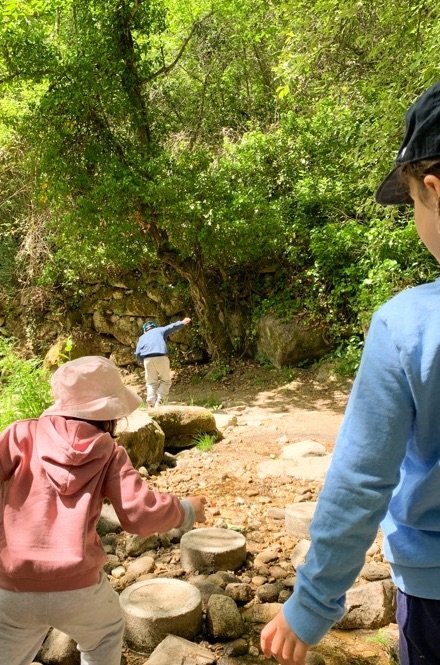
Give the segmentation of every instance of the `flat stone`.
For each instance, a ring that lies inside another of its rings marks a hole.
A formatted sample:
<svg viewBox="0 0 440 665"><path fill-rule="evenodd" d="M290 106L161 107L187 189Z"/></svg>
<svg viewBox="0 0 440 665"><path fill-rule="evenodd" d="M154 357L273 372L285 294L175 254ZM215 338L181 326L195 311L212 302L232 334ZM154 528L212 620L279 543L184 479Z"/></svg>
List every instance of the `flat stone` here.
<svg viewBox="0 0 440 665"><path fill-rule="evenodd" d="M291 563L295 569L304 562L311 545L311 541L307 539L301 539L297 544L294 549L291 556Z"/></svg>
<svg viewBox="0 0 440 665"><path fill-rule="evenodd" d="M199 570L197 571L236 570L244 563L246 557L246 541L243 535L236 531L214 527L210 528L195 529L183 535L180 543L181 563L182 568L186 571Z"/></svg>
<svg viewBox="0 0 440 665"><path fill-rule="evenodd" d="M193 665L213 665L216 661L215 655L205 648L176 635L168 635L155 649L145 665L186 665L190 663Z"/></svg>
<svg viewBox="0 0 440 665"><path fill-rule="evenodd" d="M325 477L331 461L331 454L318 457L301 457L297 459L283 459L267 460L260 463L257 468L258 477L264 479L270 477L293 477L302 480L311 480L322 481Z"/></svg>
<svg viewBox="0 0 440 665"><path fill-rule="evenodd" d="M126 624L125 639L128 647L134 651L142 654L149 655L169 633L185 638L191 639L200 631L202 623L202 600L200 592L192 585L180 580L165 578L156 578L135 583L124 590L120 595L120 602Z"/></svg>
<svg viewBox="0 0 440 665"><path fill-rule="evenodd" d="M283 606L282 603L276 602L278 603L266 603L256 604L242 611L242 617L246 622L255 623L261 623L265 624L272 620L276 616Z"/></svg>
<svg viewBox="0 0 440 665"><path fill-rule="evenodd" d="M317 503L313 501L308 501L304 502L300 502L287 505L285 511L285 524L287 532L303 538L309 536L309 527L315 512Z"/></svg>
<svg viewBox="0 0 440 665"><path fill-rule="evenodd" d="M325 456L327 453L326 449L324 445L313 440L304 440L284 446L280 455L281 458L286 459L294 459Z"/></svg>

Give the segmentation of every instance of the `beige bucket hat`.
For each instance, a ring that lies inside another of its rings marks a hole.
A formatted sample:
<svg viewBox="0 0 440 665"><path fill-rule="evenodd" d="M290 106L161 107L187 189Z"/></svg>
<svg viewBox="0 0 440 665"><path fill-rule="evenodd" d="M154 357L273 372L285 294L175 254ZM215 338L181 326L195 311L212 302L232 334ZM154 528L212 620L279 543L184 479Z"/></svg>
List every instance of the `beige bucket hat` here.
<svg viewBox="0 0 440 665"><path fill-rule="evenodd" d="M59 367L52 376L51 383L54 400L54 404L43 412L42 416L51 415L67 416L89 420L114 420L127 416L139 406L142 400L134 391L126 387L123 383L118 369L114 363L108 359L100 356L85 356L65 363Z"/></svg>

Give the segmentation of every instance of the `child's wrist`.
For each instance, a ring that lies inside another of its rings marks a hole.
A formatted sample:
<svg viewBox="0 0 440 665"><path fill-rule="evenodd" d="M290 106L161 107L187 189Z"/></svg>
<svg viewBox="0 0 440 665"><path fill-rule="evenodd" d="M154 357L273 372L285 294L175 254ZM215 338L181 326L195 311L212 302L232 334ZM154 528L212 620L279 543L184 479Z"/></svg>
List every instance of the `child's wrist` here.
<svg viewBox="0 0 440 665"><path fill-rule="evenodd" d="M184 518L182 523L179 528L186 530L190 530L193 526L196 520L196 517L194 508L190 501L183 499L180 503L184 511Z"/></svg>

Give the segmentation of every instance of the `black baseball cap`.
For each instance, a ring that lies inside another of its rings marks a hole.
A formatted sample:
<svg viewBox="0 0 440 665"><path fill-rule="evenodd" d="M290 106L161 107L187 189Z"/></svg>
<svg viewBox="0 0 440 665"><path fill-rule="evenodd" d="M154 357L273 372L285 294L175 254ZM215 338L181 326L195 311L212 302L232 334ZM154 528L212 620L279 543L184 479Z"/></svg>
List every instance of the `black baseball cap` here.
<svg viewBox="0 0 440 665"><path fill-rule="evenodd" d="M375 198L378 203L386 205L412 203L407 184L401 173L401 165L426 159L440 158L440 83L436 83L424 92L411 106L406 114L406 132L396 158L396 166L383 181L376 192Z"/></svg>

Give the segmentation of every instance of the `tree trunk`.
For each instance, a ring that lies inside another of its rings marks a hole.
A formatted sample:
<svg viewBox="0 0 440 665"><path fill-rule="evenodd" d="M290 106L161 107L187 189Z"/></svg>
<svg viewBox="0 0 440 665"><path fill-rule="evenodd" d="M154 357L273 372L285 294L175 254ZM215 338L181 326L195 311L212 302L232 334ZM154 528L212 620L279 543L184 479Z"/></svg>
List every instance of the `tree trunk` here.
<svg viewBox="0 0 440 665"><path fill-rule="evenodd" d="M201 333L205 340L210 358L216 360L229 357L232 351L232 345L225 315L225 303L218 295L219 280L209 279L202 267L192 260L187 260L182 263L174 259L170 261L166 261L178 274L185 278L188 283L197 316L199 320Z"/></svg>
<svg viewBox="0 0 440 665"><path fill-rule="evenodd" d="M197 316L199 320L201 333L204 337L209 355L214 360L229 357L233 349L230 335L227 328L226 309L226 296L220 297L219 293L220 275L210 275L204 268L203 256L199 248L194 248L193 258L181 258L176 250L169 244L167 232L153 221L154 216L144 204L140 206L141 212L136 216L139 224L155 246L157 255L162 262L170 267L188 282L189 287Z"/></svg>

